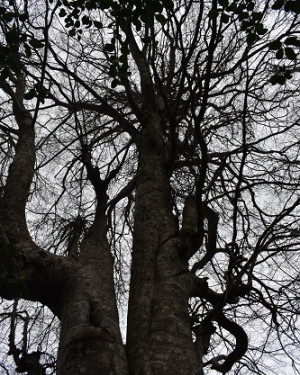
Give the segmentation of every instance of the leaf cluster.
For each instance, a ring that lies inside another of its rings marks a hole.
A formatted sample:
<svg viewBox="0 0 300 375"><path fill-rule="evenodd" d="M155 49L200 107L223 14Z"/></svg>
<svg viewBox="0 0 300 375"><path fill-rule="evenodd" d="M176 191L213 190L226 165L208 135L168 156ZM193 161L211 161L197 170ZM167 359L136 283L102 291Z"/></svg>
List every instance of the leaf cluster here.
<svg viewBox="0 0 300 375"><path fill-rule="evenodd" d="M155 22L157 22L163 25L168 21L162 12L173 9L174 5L173 0L153 0L149 1L141 0L130 0L124 1L104 0L96 1L89 0L67 1L58 1L60 7L59 16L64 19L65 26L69 31L69 35L74 38L76 35L79 41L84 28L89 28L93 26L99 29L103 29L103 24L100 19L95 19L95 15L92 10L100 10L108 13L109 17L113 19L109 26L113 32L113 36L110 41L103 46L110 62L109 75L112 79L112 89L120 84L125 84L130 74L128 67L128 57L129 51L126 38L120 33L120 29L125 30L129 25L133 25L137 32L141 30L143 26L153 27Z"/></svg>
<svg viewBox="0 0 300 375"><path fill-rule="evenodd" d="M217 18L221 13L221 21L226 24L233 17L237 18L241 24L241 31L246 32L247 36L247 42L249 46L253 44L258 40L264 35L266 34L268 30L262 22L263 14L261 11L256 11L256 2L253 0L248 1L242 0L234 1L230 2L229 0L218 0L219 7L216 9L211 9L208 15L211 18Z"/></svg>
<svg viewBox="0 0 300 375"><path fill-rule="evenodd" d="M44 42L33 35L29 35L25 32L21 31L20 24L26 22L28 19L28 13L18 13L17 11L13 11L8 7L0 6L0 25L4 35L4 39L0 45L0 80L4 80L9 77L10 71L18 75L22 69L19 56L20 52L24 51L26 57L30 58L34 50L39 49L44 47Z"/></svg>
<svg viewBox="0 0 300 375"><path fill-rule="evenodd" d="M269 48L275 52L275 57L280 60L285 59L295 61L297 58L297 54L295 50L300 48L300 39L294 36L290 36L283 40L277 39L273 41L269 44ZM287 68L284 65L277 68L276 73L271 76L270 81L273 85L278 84L284 84L287 80L292 78L291 70Z"/></svg>
<svg viewBox="0 0 300 375"><path fill-rule="evenodd" d="M298 14L300 14L300 2L297 0L276 0L272 7L272 9L277 10L283 9L287 12L292 12Z"/></svg>

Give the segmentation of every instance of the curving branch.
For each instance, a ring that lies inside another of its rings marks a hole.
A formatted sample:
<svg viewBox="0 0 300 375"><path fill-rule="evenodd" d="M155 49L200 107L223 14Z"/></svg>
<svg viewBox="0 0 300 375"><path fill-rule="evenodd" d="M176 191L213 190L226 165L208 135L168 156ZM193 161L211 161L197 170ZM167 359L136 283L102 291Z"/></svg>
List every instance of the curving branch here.
<svg viewBox="0 0 300 375"><path fill-rule="evenodd" d="M23 103L26 84L26 80L24 74L19 74L14 80L15 90L5 81L0 81L0 86L11 98L13 105L13 112L19 129L18 140L16 148L16 152L12 163L9 168L8 175L0 209L0 220L7 237L10 242L17 243L23 240L31 240L28 230L25 215L25 208L30 187L34 175L35 153L35 137L33 120L31 114L25 107Z"/></svg>
<svg viewBox="0 0 300 375"><path fill-rule="evenodd" d="M223 312L219 312L215 319L215 320L220 326L226 330L235 337L236 342L234 350L227 356L217 357L211 358L210 363L212 364L211 368L220 372L224 374L230 371L233 365L243 357L246 352L248 348L248 337L246 333L242 327L235 322L226 318ZM220 360L224 360L224 362L220 363Z"/></svg>
<svg viewBox="0 0 300 375"><path fill-rule="evenodd" d="M211 364L212 368L222 373L228 372L236 362L240 360L246 352L248 348L248 337L245 331L240 325L226 317L223 311L224 306L226 303L226 293L218 293L209 288L206 278L199 278L195 275L191 275L192 279L192 296L203 298L214 306L203 321L207 327L210 321L214 321L218 323L220 327L222 327L235 337L235 347L233 351L226 356L224 355L218 356L213 358L203 365L206 366ZM209 332L209 341L212 334L212 326L210 325L211 329ZM207 341L205 347L210 344Z"/></svg>
<svg viewBox="0 0 300 375"><path fill-rule="evenodd" d="M58 290L67 269L72 266L71 262L62 257L58 257L39 248L34 242L29 233L26 218L26 205L34 173L34 167L36 158L34 121L30 112L24 105L24 98L26 86L26 76L21 73L11 78L11 84L6 81L0 81L0 88L11 98L14 116L18 127L18 139L15 154L9 168L5 186L0 202L0 250L5 259L2 256L2 262L6 268L9 275L9 280L0 280L0 294L3 298L10 299L25 297L30 300L38 301L46 305L59 316ZM13 288L12 283L17 283L18 288Z"/></svg>

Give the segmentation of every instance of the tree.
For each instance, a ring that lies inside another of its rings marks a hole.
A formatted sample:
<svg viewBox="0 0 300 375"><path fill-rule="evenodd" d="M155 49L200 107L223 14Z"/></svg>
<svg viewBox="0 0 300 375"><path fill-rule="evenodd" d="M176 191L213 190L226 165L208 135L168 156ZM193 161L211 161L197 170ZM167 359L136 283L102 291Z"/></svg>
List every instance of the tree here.
<svg viewBox="0 0 300 375"><path fill-rule="evenodd" d="M283 352L284 364L290 359L296 373L299 336L296 328L298 319L299 247L299 66L297 52L299 45L299 8L294 1L127 1L21 2L9 0L1 8L1 117L0 294L3 299L37 301L49 308L61 322L56 374L202 374L207 371L269 374L268 361ZM10 312L1 315L10 319L9 351L19 371L32 375L49 373L54 370L42 363L40 348L28 349L26 328L20 340L16 331L19 321L27 322L31 315L20 312L15 301ZM118 312L128 295L126 345L122 341Z"/></svg>

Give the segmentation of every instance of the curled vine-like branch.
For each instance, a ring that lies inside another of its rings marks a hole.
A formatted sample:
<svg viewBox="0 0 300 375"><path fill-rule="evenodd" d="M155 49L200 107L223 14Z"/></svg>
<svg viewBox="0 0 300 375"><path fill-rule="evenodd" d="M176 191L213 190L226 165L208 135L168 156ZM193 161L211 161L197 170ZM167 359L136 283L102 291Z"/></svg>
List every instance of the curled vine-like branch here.
<svg viewBox="0 0 300 375"><path fill-rule="evenodd" d="M206 280L193 275L195 289L192 294L198 297L203 298L213 305L212 310L207 315L203 322L206 322L206 326L209 327L209 322L213 321L217 322L219 326L229 332L235 339L235 346L233 351L226 356L224 355L218 356L205 363L203 366L212 365L212 369L216 370L221 373L225 373L229 371L235 363L241 359L248 349L248 336L242 327L235 322L229 319L224 315L223 308L226 303L230 303L225 297L225 293L218 293L209 288ZM203 349L207 350L207 346L210 343L205 340L205 345ZM210 342L210 336L213 334L212 329L207 331L210 333L208 337ZM239 288L236 293L240 293Z"/></svg>
<svg viewBox="0 0 300 375"><path fill-rule="evenodd" d="M224 374L229 371L230 371L232 367L235 363L241 359L246 352L248 348L248 337L246 333L242 327L235 322L226 318L223 312L222 312L217 315L216 320L219 325L226 330L235 337L236 342L234 350L227 356L220 356L212 358L209 362L212 364L211 368L218 371ZM224 360L224 362L220 363L221 360Z"/></svg>

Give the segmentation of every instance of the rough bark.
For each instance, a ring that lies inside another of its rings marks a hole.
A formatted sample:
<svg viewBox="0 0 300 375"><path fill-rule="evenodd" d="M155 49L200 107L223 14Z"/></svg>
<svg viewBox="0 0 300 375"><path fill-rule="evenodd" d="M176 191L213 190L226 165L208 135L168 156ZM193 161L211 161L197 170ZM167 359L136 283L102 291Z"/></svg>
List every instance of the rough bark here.
<svg viewBox="0 0 300 375"><path fill-rule="evenodd" d="M84 265L80 265L69 275L64 286L61 307L61 331L57 374L95 374L99 371L104 374L128 374L125 353L120 334L118 323L118 318L115 303L113 289L106 287L108 279L106 270L102 268L101 261L95 262Z"/></svg>
<svg viewBox="0 0 300 375"><path fill-rule="evenodd" d="M101 185L98 180L97 195L98 201L95 221L82 242L77 264L66 277L61 300L61 332L57 374L95 374L100 370L102 374L119 374L124 375L128 373L126 356L120 333L114 288L112 255L106 237L105 203L107 198L105 190L100 189Z"/></svg>
<svg viewBox="0 0 300 375"><path fill-rule="evenodd" d="M135 232L133 248L132 274L129 303L127 343L130 366L134 373L145 374L199 374L200 370L192 342L190 321L187 310L188 306L189 290L184 276L187 271L187 262L184 262L180 255L181 242L178 236L178 228L172 213L172 204L170 188L168 177L168 161L166 157L166 146L163 141L162 130L162 122L157 113L151 113L144 126L143 138L140 150L137 180L135 215Z"/></svg>

